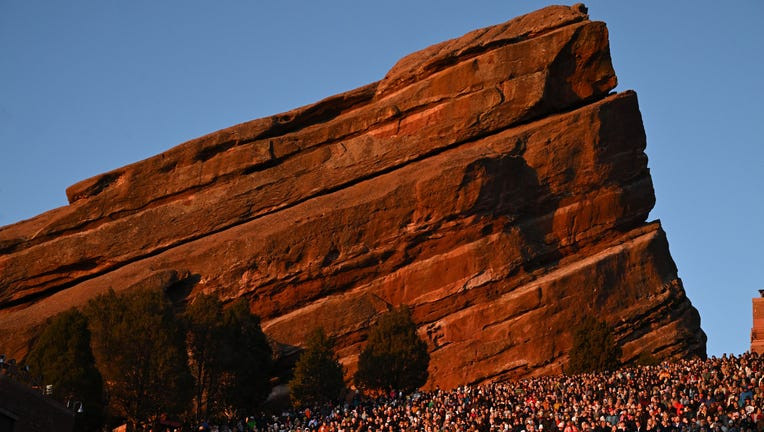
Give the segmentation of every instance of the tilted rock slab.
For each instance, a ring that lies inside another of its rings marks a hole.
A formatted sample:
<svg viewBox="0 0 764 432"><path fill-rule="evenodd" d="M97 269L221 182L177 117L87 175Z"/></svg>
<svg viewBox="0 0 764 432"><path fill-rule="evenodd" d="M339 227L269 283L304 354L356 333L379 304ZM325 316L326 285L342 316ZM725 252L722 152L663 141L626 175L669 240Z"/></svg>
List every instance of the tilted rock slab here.
<svg viewBox="0 0 764 432"><path fill-rule="evenodd" d="M433 46L401 59L383 80L293 111L248 122L182 144L161 154L75 184L66 190L70 204L0 230L0 350L20 357L46 318L112 289L119 292L141 286L163 287L178 302L200 293L218 293L225 301L246 297L270 338L286 346L301 346L312 327L321 325L336 339L340 357L351 375L370 323L395 304L408 304L431 351L429 386L446 386L560 372L572 343L571 327L586 314L593 314L614 325L627 362L645 351L663 359L705 355L705 338L698 314L686 296L659 222L645 223L655 199L645 153L645 136L635 93L610 93L616 85L604 22L590 22L583 5L550 7Z"/></svg>

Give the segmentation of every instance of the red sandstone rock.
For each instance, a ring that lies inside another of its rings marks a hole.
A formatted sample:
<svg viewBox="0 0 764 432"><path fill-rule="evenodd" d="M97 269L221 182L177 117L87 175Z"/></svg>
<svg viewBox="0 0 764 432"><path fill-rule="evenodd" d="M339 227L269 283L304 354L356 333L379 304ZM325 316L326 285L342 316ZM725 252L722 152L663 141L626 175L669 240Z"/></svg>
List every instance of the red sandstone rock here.
<svg viewBox="0 0 764 432"><path fill-rule="evenodd" d="M646 350L662 358L705 354L705 341L697 312L685 296L659 223L644 224L655 200L644 151L645 137L634 92L608 95L615 85L604 23L590 22L583 7L554 6L429 48L401 59L381 81L290 112L245 123L187 142L159 155L76 184L66 190L71 204L0 230L0 349L20 356L44 319L112 288L119 291L145 284L164 288L179 301L201 292L217 292L227 300L244 297L262 318L266 334L282 344L301 346L308 329L305 323L320 324L337 337L340 356L352 373L368 325L384 310L401 303L409 304L432 353L430 385L444 386L561 371L570 345L569 327L582 313L595 313L616 326L626 361Z"/></svg>

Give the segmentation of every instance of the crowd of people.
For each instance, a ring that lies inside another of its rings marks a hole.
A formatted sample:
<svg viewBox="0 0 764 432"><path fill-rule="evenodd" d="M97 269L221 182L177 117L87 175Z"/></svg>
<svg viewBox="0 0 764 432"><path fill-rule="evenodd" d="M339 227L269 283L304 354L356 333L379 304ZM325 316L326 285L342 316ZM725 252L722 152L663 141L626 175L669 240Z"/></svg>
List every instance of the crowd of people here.
<svg viewBox="0 0 764 432"><path fill-rule="evenodd" d="M764 432L764 356L745 354L740 356L689 360L657 365L626 368L614 372L533 378L520 381L461 387L449 391L439 390L404 395L396 393L373 399L356 398L346 403L317 407L248 419L235 425L218 428L219 432L253 430L271 432L294 431L343 432L452 431L547 432Z"/></svg>

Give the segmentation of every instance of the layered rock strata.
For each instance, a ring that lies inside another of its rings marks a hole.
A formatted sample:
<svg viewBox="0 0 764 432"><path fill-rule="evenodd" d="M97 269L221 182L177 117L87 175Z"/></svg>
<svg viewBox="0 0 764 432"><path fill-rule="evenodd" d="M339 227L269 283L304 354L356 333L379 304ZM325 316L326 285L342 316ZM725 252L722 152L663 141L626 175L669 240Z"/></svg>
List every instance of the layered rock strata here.
<svg viewBox="0 0 764 432"><path fill-rule="evenodd" d="M627 361L645 351L666 358L705 355L705 341L698 315L683 290L659 222L645 223L654 201L637 98L633 92L611 93L616 84L604 23L590 21L583 6L553 6L434 46L400 59L383 80L286 113L245 123L192 140L151 158L80 182L66 189L70 204L0 230L0 349L21 356L44 319L111 289L121 291L141 285L162 287L181 303L199 293L216 292L226 300L246 297L270 337L286 346L300 346L311 327L320 324L337 339L339 354L351 374L369 324L393 305L408 304L431 350L430 385L450 386L560 371L571 345L570 327L584 314L595 314L614 325Z"/></svg>

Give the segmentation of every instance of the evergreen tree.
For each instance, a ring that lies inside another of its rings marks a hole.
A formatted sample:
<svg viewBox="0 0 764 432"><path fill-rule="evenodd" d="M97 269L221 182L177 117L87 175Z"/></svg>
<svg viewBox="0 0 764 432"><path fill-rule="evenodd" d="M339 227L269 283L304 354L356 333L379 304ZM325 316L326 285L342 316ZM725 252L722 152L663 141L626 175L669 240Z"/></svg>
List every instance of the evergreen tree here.
<svg viewBox="0 0 764 432"><path fill-rule="evenodd" d="M25 359L24 363L30 367L30 371L33 376L39 376L43 385L53 384L53 397L64 404L68 402L81 402L84 413L76 414L75 430L96 430L103 421L103 380L96 367L90 344L90 333L87 326L87 319L79 310L72 308L49 319L40 335L34 343Z"/></svg>
<svg viewBox="0 0 764 432"><path fill-rule="evenodd" d="M415 390L423 385L428 377L429 355L426 344L418 335L409 308L403 305L380 317L379 321L370 330L367 344L359 356L358 370L354 377L356 385L360 388L376 390L398 390L408 392Z"/></svg>
<svg viewBox="0 0 764 432"><path fill-rule="evenodd" d="M191 370L195 384L195 404L197 420L203 417L220 417L224 415L253 409L266 398L270 391L271 350L266 338L260 327L259 318L251 313L245 300L241 299L225 310L218 298L212 295L200 295L195 298L184 314L187 332L187 339Z"/></svg>
<svg viewBox="0 0 764 432"><path fill-rule="evenodd" d="M573 337L573 346L569 354L569 363L565 373L571 374L604 371L611 371L617 369L620 365L621 348L616 342L613 334L613 330L606 322L600 321L591 316L587 316L574 328Z"/></svg>
<svg viewBox="0 0 764 432"><path fill-rule="evenodd" d="M338 400L344 387L343 374L343 367L339 362L333 350L333 344L321 327L311 333L308 339L306 348L295 365L294 376L289 385L293 403L297 406L304 406L315 405Z"/></svg>
<svg viewBox="0 0 764 432"><path fill-rule="evenodd" d="M109 404L116 414L124 417L133 425L144 420L155 423L162 414L177 415L187 407L191 394L191 381L182 329L173 313L172 305L161 290L138 289L119 295L111 291L90 301L85 310L92 336L92 346L97 365L105 380L109 398Z"/></svg>
<svg viewBox="0 0 764 432"><path fill-rule="evenodd" d="M635 365L640 366L652 366L660 364L660 362L653 354L648 351L642 351L639 355L634 362Z"/></svg>
<svg viewBox="0 0 764 432"><path fill-rule="evenodd" d="M218 382L220 376L223 372L221 363L225 340L225 331L223 319L223 306L216 296L203 294L196 297L186 310L184 316L187 333L186 337L188 349L190 370L194 380L194 397L195 413L197 422L204 418L218 413L221 409L218 403L222 400L221 387Z"/></svg>
<svg viewBox="0 0 764 432"><path fill-rule="evenodd" d="M270 392L270 376L272 368L272 352L267 339L261 328L259 317L251 313L247 300L239 299L226 309L223 315L223 320L225 328L223 350L221 357L221 367L223 371L219 378L223 391L222 401L225 405L227 412L235 416L243 415L256 407L266 399Z"/></svg>

